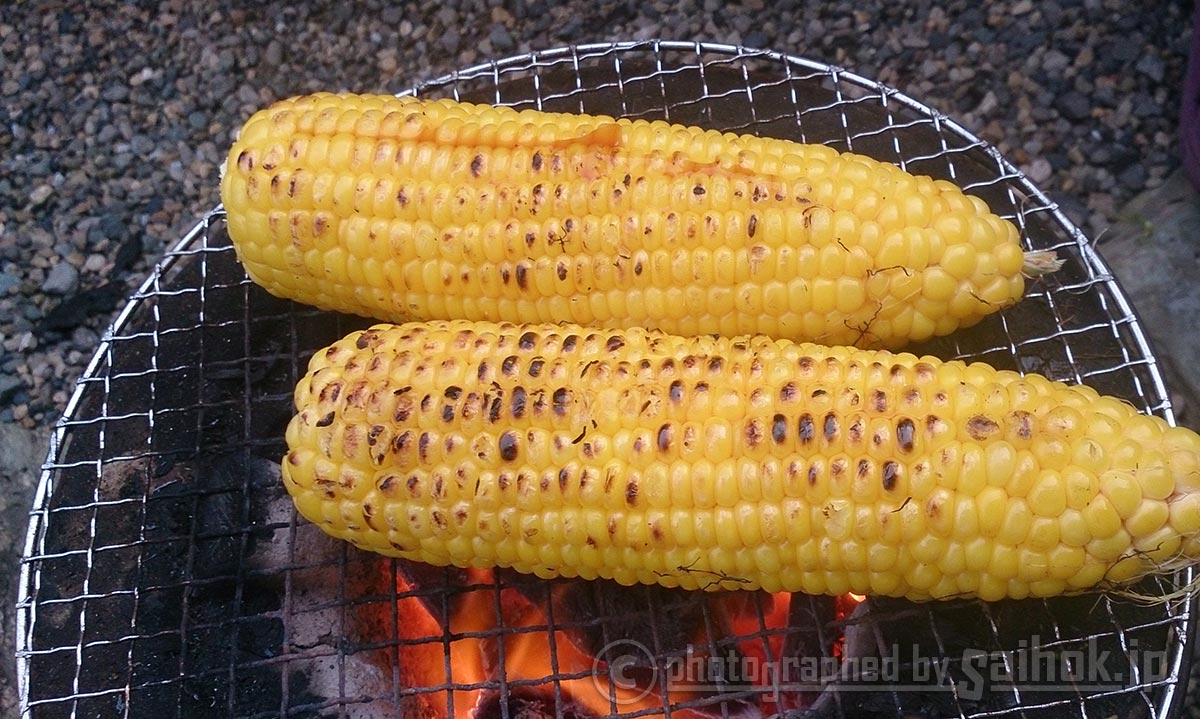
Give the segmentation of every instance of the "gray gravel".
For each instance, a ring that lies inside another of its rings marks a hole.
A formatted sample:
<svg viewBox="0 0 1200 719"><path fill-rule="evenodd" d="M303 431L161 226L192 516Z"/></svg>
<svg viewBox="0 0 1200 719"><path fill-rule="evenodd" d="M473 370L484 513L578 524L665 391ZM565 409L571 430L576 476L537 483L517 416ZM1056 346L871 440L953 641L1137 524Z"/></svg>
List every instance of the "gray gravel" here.
<svg viewBox="0 0 1200 719"><path fill-rule="evenodd" d="M92 3L25 2L6 5L0 23L0 419L46 436L105 328L154 262L218 197L218 166L233 132L252 111L277 98L317 90L391 91L484 59L575 42L643 38L698 39L771 48L833 63L893 86L946 113L1001 149L1094 238L1114 224L1131 197L1159 185L1177 166L1177 109L1191 29L1186 4L1093 0L1020 0L980 4L972 0L745 1L735 7L719 0L590 2L423 0L405 5L275 2L245 8L230 2L192 3L174 0L160 4ZM11 468L0 489L15 491Z"/></svg>

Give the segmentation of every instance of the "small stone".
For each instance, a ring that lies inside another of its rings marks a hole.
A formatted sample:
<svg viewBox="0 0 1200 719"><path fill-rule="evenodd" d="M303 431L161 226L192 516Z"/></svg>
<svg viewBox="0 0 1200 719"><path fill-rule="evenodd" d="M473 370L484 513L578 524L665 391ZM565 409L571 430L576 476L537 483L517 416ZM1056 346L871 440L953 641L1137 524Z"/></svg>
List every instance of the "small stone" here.
<svg viewBox="0 0 1200 719"><path fill-rule="evenodd" d="M1053 168L1048 160L1038 157L1030 163L1025 172L1030 181L1036 184L1041 184L1050 179L1053 173Z"/></svg>
<svg viewBox="0 0 1200 719"><path fill-rule="evenodd" d="M1148 175L1145 166L1140 163L1133 163L1120 172L1116 178L1119 183L1130 191L1135 192L1140 191L1146 183Z"/></svg>
<svg viewBox="0 0 1200 719"><path fill-rule="evenodd" d="M90 350L98 344L99 338L95 331L82 325L75 328L72 332L71 337L71 341L74 346L82 350Z"/></svg>
<svg viewBox="0 0 1200 719"><path fill-rule="evenodd" d="M111 103L123 102L129 98L129 87L123 83L117 83L108 86L101 94L102 99Z"/></svg>
<svg viewBox="0 0 1200 719"><path fill-rule="evenodd" d="M1051 49L1044 54L1042 61L1042 69L1047 73L1053 76L1060 75L1066 68L1070 66L1071 62L1067 55L1055 49Z"/></svg>
<svg viewBox="0 0 1200 719"><path fill-rule="evenodd" d="M1089 99L1080 92L1072 90L1060 96L1054 104L1059 113L1068 120L1075 121L1081 121L1090 118L1092 108Z"/></svg>
<svg viewBox="0 0 1200 719"><path fill-rule="evenodd" d="M135 135L130 144L133 153L138 155L147 156L154 150L155 146L154 141L145 135Z"/></svg>
<svg viewBox="0 0 1200 719"><path fill-rule="evenodd" d="M501 52L510 52L515 48L515 44L509 31L505 25L498 23L492 25L488 37L494 49Z"/></svg>
<svg viewBox="0 0 1200 719"><path fill-rule="evenodd" d="M41 184L34 188L28 197L33 207L38 207L45 203L54 192L53 188L47 184Z"/></svg>
<svg viewBox="0 0 1200 719"><path fill-rule="evenodd" d="M1148 77L1156 83L1161 83L1165 76L1165 64L1161 58L1149 53L1145 53L1138 61L1134 68Z"/></svg>
<svg viewBox="0 0 1200 719"><path fill-rule="evenodd" d="M1088 68L1094 61L1095 57L1095 49L1090 45L1084 45L1077 54L1074 62L1075 68L1082 69Z"/></svg>
<svg viewBox="0 0 1200 719"><path fill-rule="evenodd" d="M12 290L20 286L21 282L20 276L14 273L4 272L0 274L0 296L6 295Z"/></svg>
<svg viewBox="0 0 1200 719"><path fill-rule="evenodd" d="M743 44L748 47L755 48L764 48L768 45L769 41L767 34L759 30L753 30L745 34L743 40Z"/></svg>
<svg viewBox="0 0 1200 719"><path fill-rule="evenodd" d="M88 272L97 273L104 269L108 259L103 255L99 254L92 254L87 257L84 263L83 269Z"/></svg>
<svg viewBox="0 0 1200 719"><path fill-rule="evenodd" d="M41 288L44 293L54 295L68 295L76 291L79 285L79 274L77 269L68 262L61 260L52 267L42 283Z"/></svg>
<svg viewBox="0 0 1200 719"><path fill-rule="evenodd" d="M7 404L22 386L22 381L17 377L6 374L0 374L0 405Z"/></svg>
<svg viewBox="0 0 1200 719"><path fill-rule="evenodd" d="M273 67L280 66L283 62L283 44L278 40L271 40L266 47L263 57L264 63Z"/></svg>
<svg viewBox="0 0 1200 719"><path fill-rule="evenodd" d="M403 18L403 9L400 5L389 4L382 12L380 18L384 24L391 26L398 24Z"/></svg>

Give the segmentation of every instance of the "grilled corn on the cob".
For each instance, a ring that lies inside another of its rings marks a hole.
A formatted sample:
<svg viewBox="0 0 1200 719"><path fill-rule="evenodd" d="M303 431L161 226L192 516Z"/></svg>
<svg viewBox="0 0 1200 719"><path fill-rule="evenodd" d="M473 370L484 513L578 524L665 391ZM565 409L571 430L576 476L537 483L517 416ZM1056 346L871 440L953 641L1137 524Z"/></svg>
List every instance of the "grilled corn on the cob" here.
<svg viewBox="0 0 1200 719"><path fill-rule="evenodd" d="M1200 555L1200 437L1091 390L973 364L873 351L823 347L755 337L681 337L640 329L613 332L572 325L518 325L451 321L377 327L353 334L316 354L294 394L298 413L288 427L284 479L302 516L365 549L440 565L504 566L546 577L560 575L706 589L755 588L837 594L851 592L912 598L1049 596L1116 584L1180 565Z"/></svg>
<svg viewBox="0 0 1200 719"><path fill-rule="evenodd" d="M230 151L221 187L230 236L250 277L276 295L330 309L393 321L436 319L568 321L609 326L649 326L676 333L762 333L791 339L888 348L954 331L1022 297L1025 272L1055 268L1046 253L1023 253L1015 227L949 182L909 175L895 166L825 147L648 122L395 97L320 94L281 102L252 116Z"/></svg>

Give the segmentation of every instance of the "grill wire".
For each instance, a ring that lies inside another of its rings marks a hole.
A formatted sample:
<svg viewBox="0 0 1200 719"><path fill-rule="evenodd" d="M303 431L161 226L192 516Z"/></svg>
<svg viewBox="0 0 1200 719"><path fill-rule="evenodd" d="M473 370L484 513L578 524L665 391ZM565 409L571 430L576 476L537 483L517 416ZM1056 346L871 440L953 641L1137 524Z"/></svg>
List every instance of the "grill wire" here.
<svg viewBox="0 0 1200 719"><path fill-rule="evenodd" d="M399 563L349 549L295 517L276 472L293 385L312 352L366 322L276 300L248 282L229 245L222 210L217 207L171 249L105 336L56 429L30 518L18 609L18 671L24 717L235 717L396 715L427 690L449 696L454 687L482 688L500 697L499 715L509 716L508 696L528 686L551 687L555 714L567 713L553 650L550 676L520 683L501 675L471 684L456 680L447 658L444 685L428 689L401 686L395 666L418 647L401 636L395 606L405 598ZM486 63L410 89L414 93L547 109L652 118L827 144L896 163L911 172L952 180L1018 225L1028 248L1055 249L1068 263L1061 272L1031 284L1024 300L974 328L914 349L946 358L976 358L1000 367L1083 383L1127 400L1142 411L1173 419L1158 366L1126 298L1081 232L996 151L943 115L894 90L837 68L785 55L720 45L651 41L565 48ZM1053 652L1099 647L1120 682L1098 687L1082 682L1048 691L995 683L981 696L967 695L956 685L918 693L889 687L835 695L831 715L861 716L880 700L884 716L906 711L959 717L1046 717L1169 716L1181 698L1193 617L1189 603L1141 605L1116 597L1093 596L987 604L967 601L926 604L868 600L872 642L948 657L952 676L967 672L963 651L1006 652L1035 636ZM666 651L657 630L669 610L651 590L631 589L635 616L656 653ZM412 591L428 605L446 607L465 591L446 574L444 584ZM501 588L517 584L536 594L548 584L505 575L487 590L499 612ZM1171 581L1149 580L1140 590L1162 593L1192 578L1187 571ZM767 630L761 597L753 595L759 641L782 630ZM356 628L356 614L383 617L369 637ZM553 646L557 626L553 611L536 627ZM1137 658L1148 651L1162 652L1155 672L1146 671ZM731 715L728 703L697 702L710 715ZM450 633L430 640L450 651ZM589 619L604 632L610 617ZM764 691L778 700L779 685Z"/></svg>

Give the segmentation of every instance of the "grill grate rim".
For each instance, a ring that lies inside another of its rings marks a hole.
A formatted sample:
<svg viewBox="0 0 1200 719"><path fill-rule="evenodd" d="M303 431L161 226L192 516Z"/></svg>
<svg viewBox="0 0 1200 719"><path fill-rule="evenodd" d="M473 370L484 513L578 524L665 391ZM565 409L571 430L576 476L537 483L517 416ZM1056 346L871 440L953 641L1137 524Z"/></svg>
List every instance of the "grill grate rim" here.
<svg viewBox="0 0 1200 719"><path fill-rule="evenodd" d="M269 298L241 273L224 232L224 215L219 205L167 252L104 337L55 430L31 515L18 602L18 674L23 716L77 716L103 705L116 716L134 716L139 693L162 688L182 718L187 694L200 679L221 677L229 688L221 699L221 716L291 716L330 712L347 717L355 706L386 700L396 706L424 691L391 683L384 697L360 691L351 666L358 652L385 651L396 657L419 641L400 638L395 608L405 597L434 596L448 612L450 598L471 588L399 592L397 562L389 562L390 593L351 597L346 578L365 561L342 546L333 557L312 560L298 552L317 532L291 512L263 520L255 515L259 503L280 501L286 494L245 474L211 486L189 487L172 473L203 454L257 460L279 446L279 437L253 432L258 417L291 400L286 381L263 388L263 373L298 377L318 323L339 336L360 323ZM997 315L986 332L967 332L932 345L943 358L979 358L1068 381L1098 384L1150 413L1174 420L1159 368L1131 306L1092 244L1053 203L996 150L941 113L898 91L845 70L791 55L719 44L646 41L581 45L486 62L407 89L407 93L693 122L735 131L789 131L796 140L825 142L841 149L880 152L910 171L935 173L989 199L1001 215L1016 222L1029 249L1056 249L1069 260L1067 271L1033 284L1023 304ZM1109 695L1135 695L1154 716L1168 716L1183 692L1177 691L1194 619L1190 606L1173 606L1153 618L1103 598L1104 621L1083 634L1064 631L1049 602L1040 603L1054 625L1055 646L1070 647L1083 641L1115 639L1127 654L1136 636L1155 631L1171 654L1166 676L1141 678L1134 686L1037 701L1013 688L1013 706L978 710L953 687L953 708L961 717L1090 716L1091 702ZM215 632L234 647L267 619L281 623L280 654L240 661L237 650L211 668L190 657L199 638ZM499 676L473 685L455 684L447 657L443 693L472 686L498 691L505 707L511 689L550 682L559 715L567 708L557 650L553 650L550 676L538 681ZM347 641L348 611L382 602L392 606L391 635L369 643ZM180 531L162 533L152 520L171 502L190 508L192 516L214 504L231 513L232 529L214 530L193 519ZM275 706L244 708L238 686L243 673L280 668ZM333 660L339 696L308 698L289 668ZM177 645L176 676L138 680L139 645ZM336 613L339 639L329 646L299 647L298 617ZM125 664L105 687L91 688L89 656L125 647ZM192 616L204 591L233 586L229 621ZM332 569L340 579L332 599L307 604L305 573ZM128 622L95 639L101 603L131 600ZM173 627L153 627L157 595L182 596L181 622ZM270 567L256 566L252 546L282 533L286 558ZM264 611L251 607L257 582L282 580L280 607ZM69 685L40 689L35 671L51 660L68 666ZM101 591L117 558L132 551L131 586ZM76 590L61 597L56 563L82 562L84 572ZM948 654L955 643L939 629L940 608L920 608L939 653ZM153 561L182 549L180 577L155 581ZM234 564L210 575L202 567L214 548L234 548ZM563 623L550 612L542 625L501 631L548 633L553 648ZM239 431L228 437L206 436L217 418L238 415ZM109 520L119 512L136 515L130 536L113 538ZM759 640L770 651L761 596L752 603L759 630L741 638ZM1006 645L992 607L981 605L994 648ZM611 710L622 717L679 712L689 703L624 714L612 695ZM74 641L50 641L60 613L76 631ZM473 588L491 592L498 613L505 581ZM650 622L651 645L660 656L665 646L654 620ZM730 105L748 109L743 121L720 114ZM183 446L163 439L177 432L193 437ZM887 638L877 623L871 631L881 645ZM777 681L766 690L778 700L783 690ZM715 620L704 605L701 620L710 627ZM276 331L263 346L259 329ZM649 602L651 619L664 610ZM694 82L699 90L676 98ZM435 640L450 648L449 633Z"/></svg>

